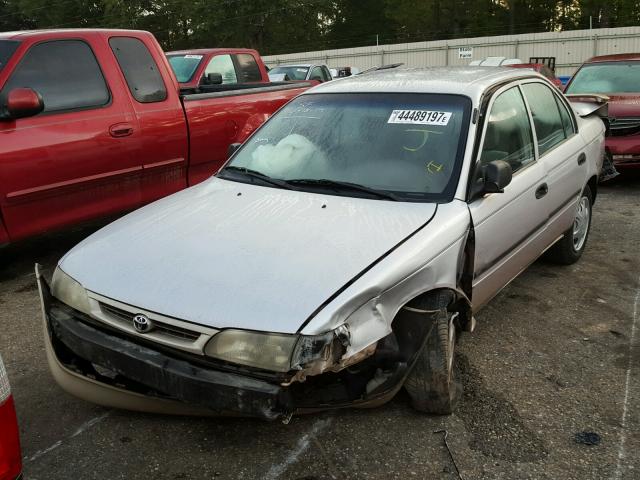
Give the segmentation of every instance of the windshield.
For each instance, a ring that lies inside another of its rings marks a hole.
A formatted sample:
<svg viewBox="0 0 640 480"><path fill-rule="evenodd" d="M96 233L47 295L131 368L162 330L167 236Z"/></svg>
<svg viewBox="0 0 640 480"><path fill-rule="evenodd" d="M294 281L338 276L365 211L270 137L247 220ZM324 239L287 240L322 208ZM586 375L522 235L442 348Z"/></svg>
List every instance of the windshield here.
<svg viewBox="0 0 640 480"><path fill-rule="evenodd" d="M1 71L17 48L20 43L16 41L4 40L0 40L0 71Z"/></svg>
<svg viewBox="0 0 640 480"><path fill-rule="evenodd" d="M640 86L637 79L640 78L640 62L608 62L606 63L588 64L582 67L575 75L565 92L573 94L590 93L598 94L619 93L636 93L640 92Z"/></svg>
<svg viewBox="0 0 640 480"><path fill-rule="evenodd" d="M270 70L268 74L275 74L286 75L288 78L288 80L305 80L310 67L290 66L292 67L276 67Z"/></svg>
<svg viewBox="0 0 640 480"><path fill-rule="evenodd" d="M176 76L179 83L189 82L192 78L200 63L202 61L203 55L197 55L188 54L184 55L174 55L168 56L169 62Z"/></svg>
<svg viewBox="0 0 640 480"><path fill-rule="evenodd" d="M297 189L316 191L329 181L349 183L391 194L405 201L449 201L455 191L464 150L470 112L470 99L458 95L377 93L350 94L317 94L303 95L290 102L259 129L241 148L219 176L236 180L230 172L245 169L294 184ZM345 188L344 190L321 192L343 195L359 196L361 191ZM315 184L303 180L316 180Z"/></svg>

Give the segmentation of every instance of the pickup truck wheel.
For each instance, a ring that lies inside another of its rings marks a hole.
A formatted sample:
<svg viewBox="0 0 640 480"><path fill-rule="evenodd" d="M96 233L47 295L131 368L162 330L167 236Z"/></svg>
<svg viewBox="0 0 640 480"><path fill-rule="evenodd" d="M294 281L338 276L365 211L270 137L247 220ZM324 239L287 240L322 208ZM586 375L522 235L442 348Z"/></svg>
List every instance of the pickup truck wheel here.
<svg viewBox="0 0 640 480"><path fill-rule="evenodd" d="M456 382L454 370L454 351L457 338L456 326L454 320L456 316L446 310L449 297L444 294L439 294L433 297L434 302L433 309L439 309L433 320L433 326L423 348L419 353L415 363L405 382L404 386L410 397L414 408L419 411L436 414L451 414L462 390L461 386Z"/></svg>
<svg viewBox="0 0 640 480"><path fill-rule="evenodd" d="M549 251L548 258L557 263L567 265L577 262L585 249L591 224L592 204L592 195L589 186L585 186L577 206L575 216L574 222L564 235Z"/></svg>

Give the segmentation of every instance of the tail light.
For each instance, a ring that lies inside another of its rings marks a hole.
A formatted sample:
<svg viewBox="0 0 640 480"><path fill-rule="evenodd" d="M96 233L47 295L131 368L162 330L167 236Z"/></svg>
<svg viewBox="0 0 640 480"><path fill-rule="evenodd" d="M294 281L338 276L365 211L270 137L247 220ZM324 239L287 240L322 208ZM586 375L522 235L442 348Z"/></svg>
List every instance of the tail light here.
<svg viewBox="0 0 640 480"><path fill-rule="evenodd" d="M21 453L18 428L13 399L6 370L0 356L0 480L14 480L20 475L22 467L21 460Z"/></svg>

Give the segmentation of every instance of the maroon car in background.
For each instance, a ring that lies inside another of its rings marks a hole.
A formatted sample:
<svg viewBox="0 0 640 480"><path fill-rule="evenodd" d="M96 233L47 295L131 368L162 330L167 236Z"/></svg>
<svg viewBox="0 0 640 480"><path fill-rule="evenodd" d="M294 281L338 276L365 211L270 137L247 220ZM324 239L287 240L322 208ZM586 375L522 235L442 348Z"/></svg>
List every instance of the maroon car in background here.
<svg viewBox="0 0 640 480"><path fill-rule="evenodd" d="M16 480L21 477L22 464L21 459L21 452L18 427L13 400L6 370L0 355L0 480Z"/></svg>
<svg viewBox="0 0 640 480"><path fill-rule="evenodd" d="M613 162L617 170L622 171L633 168L640 168L640 54L631 54L627 53L594 57L585 62L571 79L565 90L565 94L597 94L606 95L609 99L608 107L610 127L610 133L606 140L606 152Z"/></svg>

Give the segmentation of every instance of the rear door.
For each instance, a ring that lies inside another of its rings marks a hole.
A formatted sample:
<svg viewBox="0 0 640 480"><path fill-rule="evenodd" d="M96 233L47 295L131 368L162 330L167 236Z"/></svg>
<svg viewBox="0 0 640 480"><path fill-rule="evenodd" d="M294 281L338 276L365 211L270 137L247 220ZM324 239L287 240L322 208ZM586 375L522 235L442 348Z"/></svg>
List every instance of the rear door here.
<svg viewBox="0 0 640 480"><path fill-rule="evenodd" d="M161 69L151 52L155 50L155 45L136 37L114 36L109 39L109 45L119 66L124 80L131 95L133 107L139 127L139 139L137 156L141 159L143 171L142 188L142 203L147 203L187 187L187 177L188 135L185 116L177 89L166 87L173 84L173 79L168 76L169 66L162 53L163 68Z"/></svg>
<svg viewBox="0 0 640 480"><path fill-rule="evenodd" d="M24 55L0 91L0 97L17 87L31 87L43 96L45 111L33 117L0 122L0 200L7 228L12 241L56 227L139 206L140 200L139 177L141 166L136 154L135 119L128 97L122 94L123 84L111 70L99 66L109 59L98 35L86 35L85 39L71 37L25 44L20 48Z"/></svg>
<svg viewBox="0 0 640 480"><path fill-rule="evenodd" d="M508 162L513 170L513 179L503 192L490 194L472 200L469 205L475 234L475 261L473 287L473 304L478 307L490 300L493 296L538 256L544 247L544 236L548 215L546 204L542 199L548 187L545 166L536 160L536 148L531 120L520 87L511 85L498 90L489 104L478 161L477 176L473 183L481 182L482 166L497 159Z"/></svg>
<svg viewBox="0 0 640 480"><path fill-rule="evenodd" d="M547 175L548 193L543 200L547 205L550 217L545 236L547 244L551 244L573 224L578 199L586 180L587 162L583 139L577 132L575 119L568 106L558 93L541 81L533 81L522 84L522 89L532 114L539 155L539 162L544 164Z"/></svg>

